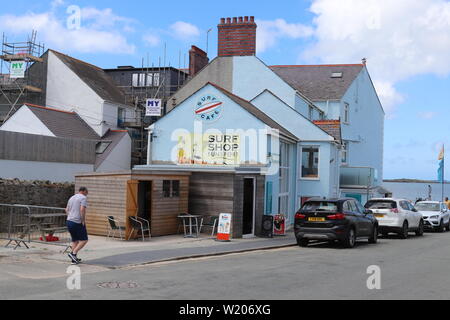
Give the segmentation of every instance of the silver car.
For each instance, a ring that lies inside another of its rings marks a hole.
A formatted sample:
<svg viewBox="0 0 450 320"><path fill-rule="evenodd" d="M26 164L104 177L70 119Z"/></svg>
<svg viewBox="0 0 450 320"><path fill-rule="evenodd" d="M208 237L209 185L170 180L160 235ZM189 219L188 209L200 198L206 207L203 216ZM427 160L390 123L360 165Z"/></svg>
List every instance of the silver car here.
<svg viewBox="0 0 450 320"><path fill-rule="evenodd" d="M450 213L447 207L444 203L437 201L421 201L423 202L418 202L415 206L418 211L422 214L424 221L424 225L425 229L429 229L436 230L439 232L450 231Z"/></svg>

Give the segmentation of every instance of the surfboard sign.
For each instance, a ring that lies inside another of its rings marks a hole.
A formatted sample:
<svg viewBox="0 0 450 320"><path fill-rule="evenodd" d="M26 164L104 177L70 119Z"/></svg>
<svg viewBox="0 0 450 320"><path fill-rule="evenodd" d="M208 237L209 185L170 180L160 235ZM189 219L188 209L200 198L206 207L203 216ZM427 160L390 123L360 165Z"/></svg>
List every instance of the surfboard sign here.
<svg viewBox="0 0 450 320"><path fill-rule="evenodd" d="M201 97L195 107L194 112L197 119L201 121L208 122L212 122L218 120L222 116L223 110L223 102L218 99L212 95L206 95Z"/></svg>

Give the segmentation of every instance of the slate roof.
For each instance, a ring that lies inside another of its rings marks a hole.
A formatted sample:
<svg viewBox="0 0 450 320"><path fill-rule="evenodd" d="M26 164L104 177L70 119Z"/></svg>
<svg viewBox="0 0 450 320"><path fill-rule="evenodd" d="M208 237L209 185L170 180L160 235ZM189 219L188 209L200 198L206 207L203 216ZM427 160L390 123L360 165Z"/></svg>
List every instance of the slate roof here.
<svg viewBox="0 0 450 320"><path fill-rule="evenodd" d="M95 66L53 50L49 50L53 53L93 90L104 100L124 105L126 104L126 100L124 92L116 86L111 77L102 69Z"/></svg>
<svg viewBox="0 0 450 320"><path fill-rule="evenodd" d="M349 65L305 65L283 66L269 66L272 70L290 85L299 91L312 101L337 100L341 100L351 85L364 67L364 64L351 64ZM332 73L342 73L342 78L333 78Z"/></svg>
<svg viewBox="0 0 450 320"><path fill-rule="evenodd" d="M319 127L330 135L335 138L335 140L341 143L342 141L341 123L340 120L321 120L319 121L313 121L314 124Z"/></svg>
<svg viewBox="0 0 450 320"><path fill-rule="evenodd" d="M252 104L248 101L241 98L235 95L223 88L213 83L208 83L216 88L232 100L250 113L255 117L270 127L279 130L281 134L282 134L294 140L298 141L299 139L289 131L280 125L266 114Z"/></svg>
<svg viewBox="0 0 450 320"><path fill-rule="evenodd" d="M77 114L73 112L68 112L50 108L29 104L26 105L56 137L65 138L71 138L93 140L100 140L100 136Z"/></svg>

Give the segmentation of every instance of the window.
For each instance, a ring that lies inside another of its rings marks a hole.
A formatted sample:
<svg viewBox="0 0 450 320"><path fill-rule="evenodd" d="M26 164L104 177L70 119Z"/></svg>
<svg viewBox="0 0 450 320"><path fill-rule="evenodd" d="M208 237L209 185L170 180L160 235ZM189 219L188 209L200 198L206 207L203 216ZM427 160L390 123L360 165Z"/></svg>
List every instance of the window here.
<svg viewBox="0 0 450 320"><path fill-rule="evenodd" d="M317 147L306 147L302 149L302 178L312 179L316 179L319 178L319 148Z"/></svg>
<svg viewBox="0 0 450 320"><path fill-rule="evenodd" d="M345 103L344 108L344 122L345 124L349 124L350 122L350 107L348 103Z"/></svg>
<svg viewBox="0 0 450 320"><path fill-rule="evenodd" d="M315 212L319 211L330 212L338 212L337 203L333 202L329 202L325 201L321 202L313 201L315 202L306 202L303 206L301 210L303 212Z"/></svg>
<svg viewBox="0 0 450 320"><path fill-rule="evenodd" d="M153 76L153 86L158 87L160 86L160 74L158 73L154 73Z"/></svg>
<svg viewBox="0 0 450 320"><path fill-rule="evenodd" d="M347 164L348 162L348 142L343 142L342 148L342 152L341 156L342 164Z"/></svg>
<svg viewBox="0 0 450 320"><path fill-rule="evenodd" d="M147 76L147 80L146 85L147 87L151 87L153 84L153 75L152 73L148 73Z"/></svg>
<svg viewBox="0 0 450 320"><path fill-rule="evenodd" d="M180 197L180 181L176 180L164 180L163 183L163 197L166 198L173 198Z"/></svg>
<svg viewBox="0 0 450 320"><path fill-rule="evenodd" d="M135 87L139 87L139 74L133 74L132 77L132 86Z"/></svg>
<svg viewBox="0 0 450 320"><path fill-rule="evenodd" d="M309 108L309 119L312 120L313 120L314 114L314 109L311 105Z"/></svg>
<svg viewBox="0 0 450 320"><path fill-rule="evenodd" d="M103 154L106 150L111 144L113 142L109 141L103 141L98 143L97 142L96 149L96 154Z"/></svg>

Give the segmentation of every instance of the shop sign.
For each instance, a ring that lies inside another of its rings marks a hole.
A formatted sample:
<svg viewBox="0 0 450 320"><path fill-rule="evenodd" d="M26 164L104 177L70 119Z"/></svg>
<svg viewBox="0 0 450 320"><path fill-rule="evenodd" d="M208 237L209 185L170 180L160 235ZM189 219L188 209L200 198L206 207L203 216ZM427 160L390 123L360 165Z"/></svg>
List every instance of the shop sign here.
<svg viewBox="0 0 450 320"><path fill-rule="evenodd" d="M188 134L188 135L179 136L177 162L181 165L185 164L208 165L235 166L240 164L240 145L241 147L240 135L236 134Z"/></svg>
<svg viewBox="0 0 450 320"><path fill-rule="evenodd" d="M275 215L274 222L274 235L277 236L285 236L286 234L286 216L282 214L277 214L279 215Z"/></svg>
<svg viewBox="0 0 450 320"><path fill-rule="evenodd" d="M218 227L218 231L217 240L220 241L230 241L231 234L231 230L232 214L224 213L220 214L220 215Z"/></svg>

